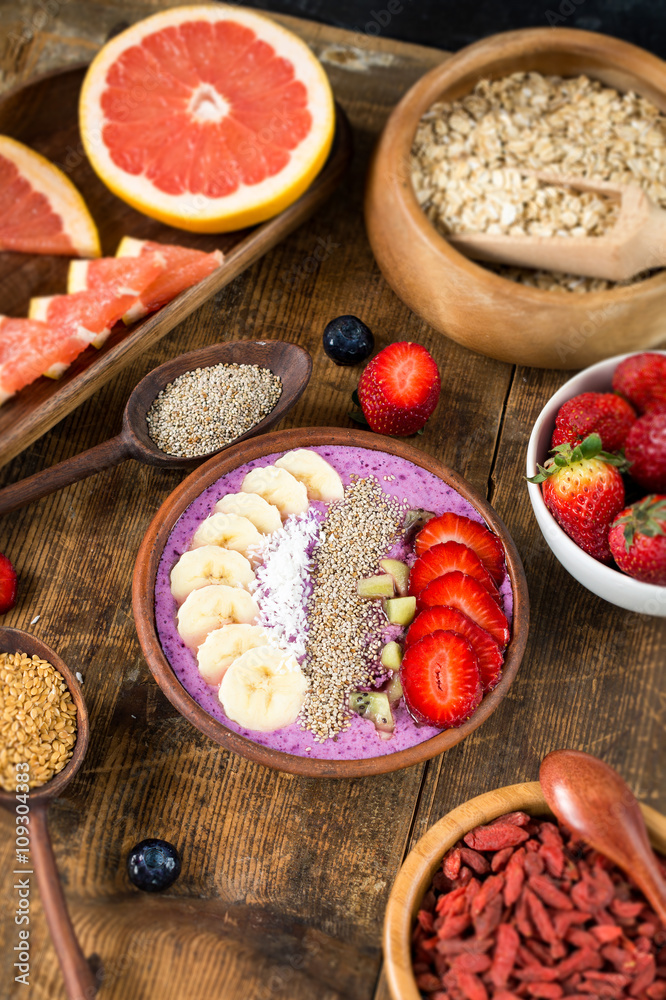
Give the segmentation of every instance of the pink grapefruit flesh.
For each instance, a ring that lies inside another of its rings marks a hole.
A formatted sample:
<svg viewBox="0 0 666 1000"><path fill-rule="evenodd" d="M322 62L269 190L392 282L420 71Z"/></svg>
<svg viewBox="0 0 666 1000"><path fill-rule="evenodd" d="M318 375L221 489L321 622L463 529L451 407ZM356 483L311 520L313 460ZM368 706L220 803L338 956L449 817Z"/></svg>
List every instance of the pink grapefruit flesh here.
<svg viewBox="0 0 666 1000"><path fill-rule="evenodd" d="M220 250L209 253L173 245L162 244L155 242L126 238L121 241L117 252L119 260L149 260L156 259L164 262L161 271L151 284L141 292L137 302L124 317L125 322L133 322L145 315L160 308L183 291L195 285L223 264L223 256Z"/></svg>
<svg viewBox="0 0 666 1000"><path fill-rule="evenodd" d="M259 13L221 4L168 9L137 23L108 42L93 61L84 82L80 104L80 124L84 145L94 169L113 192L146 214L178 227L201 232L221 232L253 225L282 211L305 191L324 164L332 142L335 118L332 92L322 66L307 46L296 36Z"/></svg>
<svg viewBox="0 0 666 1000"><path fill-rule="evenodd" d="M54 165L28 147L6 136L0 136L0 249L27 253L90 257L99 256L100 250L97 230L81 196L69 179Z"/></svg>

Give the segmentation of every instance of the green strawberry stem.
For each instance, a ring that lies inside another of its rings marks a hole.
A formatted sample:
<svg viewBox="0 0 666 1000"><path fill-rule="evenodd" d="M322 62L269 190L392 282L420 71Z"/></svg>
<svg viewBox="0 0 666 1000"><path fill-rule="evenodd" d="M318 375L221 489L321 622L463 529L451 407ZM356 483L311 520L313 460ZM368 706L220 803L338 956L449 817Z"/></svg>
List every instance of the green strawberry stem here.
<svg viewBox="0 0 666 1000"><path fill-rule="evenodd" d="M629 552L633 544L636 533L648 537L654 537L666 535L666 499L657 500L656 495L652 494L631 506L628 513L616 519L613 526L624 525L625 551Z"/></svg>
<svg viewBox="0 0 666 1000"><path fill-rule="evenodd" d="M623 453L610 453L603 451L601 437L596 433L592 433L579 444L572 449L571 445L567 443L558 446L552 450L553 458L549 459L546 466L536 465L539 471L537 475L527 478L528 482L536 484L542 483L548 478L556 474L562 469L584 460L597 459L618 468L621 473L628 470L631 463L627 461Z"/></svg>

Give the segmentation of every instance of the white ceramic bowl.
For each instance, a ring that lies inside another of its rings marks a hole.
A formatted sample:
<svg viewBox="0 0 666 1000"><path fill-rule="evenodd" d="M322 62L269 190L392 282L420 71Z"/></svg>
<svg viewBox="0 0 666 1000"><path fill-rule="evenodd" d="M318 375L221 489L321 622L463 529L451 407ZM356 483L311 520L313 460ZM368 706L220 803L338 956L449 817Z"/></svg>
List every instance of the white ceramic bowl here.
<svg viewBox="0 0 666 1000"><path fill-rule="evenodd" d="M613 604L630 611L653 616L666 617L666 587L637 581L615 569L600 563L580 548L559 526L544 503L539 485L528 483L529 494L536 518L544 538L557 559L577 581L596 595ZM567 382L553 395L541 412L532 430L527 451L527 477L537 474L537 463L543 465L549 454L549 448L557 412L563 403L575 396L588 391L611 392L612 377L617 365L630 354L624 354L602 361L582 371ZM653 352L666 355L666 351Z"/></svg>

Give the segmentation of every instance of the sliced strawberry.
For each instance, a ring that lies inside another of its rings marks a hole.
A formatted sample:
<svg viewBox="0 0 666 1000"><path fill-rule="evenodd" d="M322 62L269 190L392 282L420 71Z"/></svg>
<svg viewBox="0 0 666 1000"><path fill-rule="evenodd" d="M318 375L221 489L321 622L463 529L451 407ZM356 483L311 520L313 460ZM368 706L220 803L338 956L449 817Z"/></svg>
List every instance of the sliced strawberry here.
<svg viewBox="0 0 666 1000"><path fill-rule="evenodd" d="M489 632L502 648L506 647L510 638L510 630L508 621L498 605L478 581L462 572L456 571L444 575L431 582L420 594L417 599L417 613L429 607L440 606L451 606L463 612L482 628Z"/></svg>
<svg viewBox="0 0 666 1000"><path fill-rule="evenodd" d="M396 342L390 344L376 355L365 368L359 381L358 396L363 414L372 430L380 433L402 436L413 434L424 426L436 407L440 391L440 378L436 363L425 347L411 342Z"/></svg>
<svg viewBox="0 0 666 1000"><path fill-rule="evenodd" d="M494 638L484 629L475 624L467 615L455 608L448 606L434 606L421 612L409 628L405 638L405 649L414 644L426 635L439 630L447 630L462 635L470 644L477 657L480 676L484 692L492 690L500 680L504 658L501 648Z"/></svg>
<svg viewBox="0 0 666 1000"><path fill-rule="evenodd" d="M444 729L459 726L471 716L481 702L482 692L477 658L469 642L459 634L444 630L439 630L425 636L408 648L403 658L400 675L405 701L411 714L418 721Z"/></svg>
<svg viewBox="0 0 666 1000"><path fill-rule="evenodd" d="M505 574L504 552L500 541L487 527L464 516L451 512L447 512L429 521L416 538L415 547L417 556L421 556L425 551L435 545L451 541L462 543L471 549L483 563L497 584L501 583Z"/></svg>
<svg viewBox="0 0 666 1000"><path fill-rule="evenodd" d="M458 542L450 541L432 546L416 561L410 573L409 582L409 595L417 595L433 580L449 572L458 570L478 580L498 603L500 596L491 576L483 563L471 548Z"/></svg>
<svg viewBox="0 0 666 1000"><path fill-rule="evenodd" d="M10 560L4 555L0 553L0 614L4 614L9 611L16 605L18 585L16 572Z"/></svg>

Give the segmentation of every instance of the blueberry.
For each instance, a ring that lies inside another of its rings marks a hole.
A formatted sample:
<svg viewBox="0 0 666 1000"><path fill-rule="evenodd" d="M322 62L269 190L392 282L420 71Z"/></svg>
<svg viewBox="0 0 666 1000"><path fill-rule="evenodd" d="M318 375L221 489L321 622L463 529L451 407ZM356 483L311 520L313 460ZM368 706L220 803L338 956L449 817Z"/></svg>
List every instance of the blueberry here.
<svg viewBox="0 0 666 1000"><path fill-rule="evenodd" d="M181 862L177 849L171 844L163 840L150 838L135 845L129 853L127 859L127 869L130 880L138 889L148 892L156 892L167 888L175 882L181 872Z"/></svg>
<svg viewBox="0 0 666 1000"><path fill-rule="evenodd" d="M338 365L356 365L367 359L374 349L374 338L372 333L362 321L353 315L343 315L329 322L325 328L323 336L323 347L327 355Z"/></svg>

